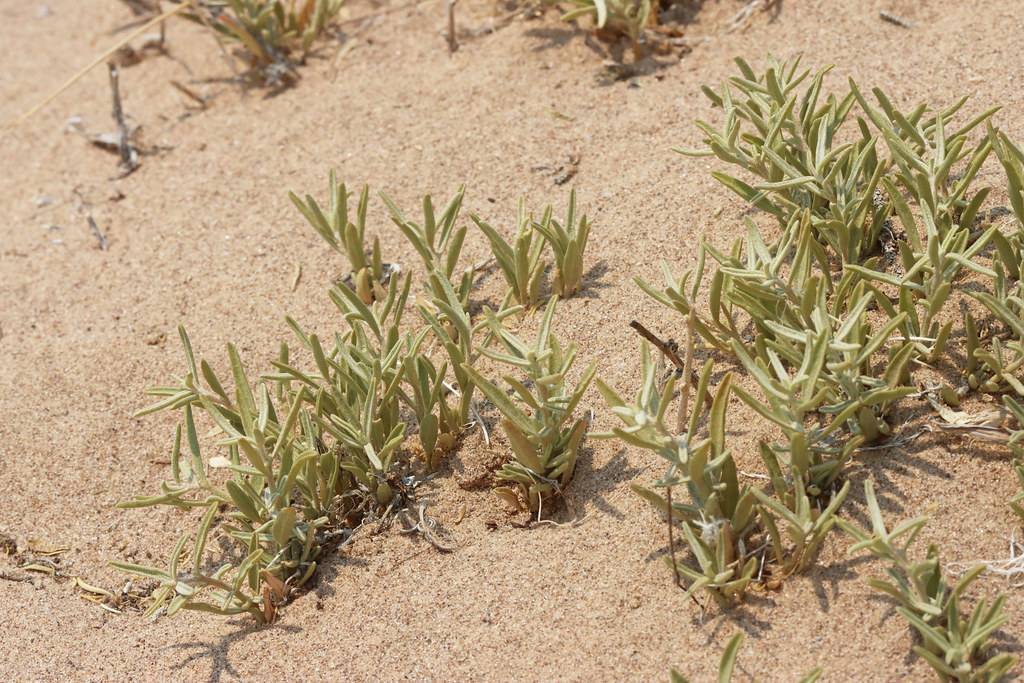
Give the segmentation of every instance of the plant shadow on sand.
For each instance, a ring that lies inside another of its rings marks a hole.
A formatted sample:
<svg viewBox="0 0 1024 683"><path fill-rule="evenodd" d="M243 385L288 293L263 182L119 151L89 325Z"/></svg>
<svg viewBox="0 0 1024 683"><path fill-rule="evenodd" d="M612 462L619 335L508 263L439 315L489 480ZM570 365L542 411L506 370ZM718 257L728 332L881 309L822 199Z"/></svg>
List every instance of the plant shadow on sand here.
<svg viewBox="0 0 1024 683"><path fill-rule="evenodd" d="M219 683L226 675L240 680L245 678L233 665L231 655L232 648L257 632L274 629L290 637L303 632L301 626L288 622L286 606L281 618L273 624L260 624L249 618L237 618L226 622L236 630L212 641L197 640L169 645L168 649L189 653L173 666L176 671L187 671L199 660L209 660L210 672L207 680L211 683ZM332 548L321 560L311 588L302 591L293 597L289 604L294 606L298 601L315 600L315 609L323 609L323 602L335 593L333 586L335 581L344 568L354 565L362 567L368 564L366 560L346 554L343 548Z"/></svg>
<svg viewBox="0 0 1024 683"><path fill-rule="evenodd" d="M198 640L170 645L170 649L189 653L172 668L180 672L186 670L199 660L208 659L210 664L209 683L219 683L225 675L241 680L244 676L232 665L230 653L233 647L250 636L265 629L278 629L289 636L293 636L303 631L301 627L291 624L260 625L252 621L231 620L228 624L240 628L215 640L211 643Z"/></svg>

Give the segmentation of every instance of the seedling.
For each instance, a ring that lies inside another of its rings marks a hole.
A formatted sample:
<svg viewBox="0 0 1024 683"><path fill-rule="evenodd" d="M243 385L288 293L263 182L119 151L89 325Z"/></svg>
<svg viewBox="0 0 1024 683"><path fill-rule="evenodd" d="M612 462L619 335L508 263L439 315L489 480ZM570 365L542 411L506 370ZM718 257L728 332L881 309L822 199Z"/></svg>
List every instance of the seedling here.
<svg viewBox="0 0 1024 683"><path fill-rule="evenodd" d="M589 423L587 418L573 416L596 371L596 364L589 365L574 388L566 387L565 378L575 361L577 350L573 343L564 349L551 330L557 299L552 298L546 308L534 344L527 344L503 327L501 319L488 309L484 312L488 329L504 350L481 348L481 353L494 361L516 368L526 379L525 383L511 374L503 375L503 379L513 392L515 401L501 388L470 365L464 364L463 369L479 389L502 413L501 425L513 450L513 459L496 474L499 479L509 482L510 486L497 488L495 493L518 508L524 499L529 509L540 514L544 499L553 494L560 494L573 476L578 452Z"/></svg>
<svg viewBox="0 0 1024 683"><path fill-rule="evenodd" d="M872 524L870 533L845 520L839 520L840 527L856 540L849 554L865 550L890 565L887 571L892 580L868 579L872 587L894 599L898 605L897 610L918 633L922 642L913 646L913 651L927 661L943 681L998 681L1016 665L1017 657L1007 653L991 652L990 636L1009 619L1003 611L1006 596L1000 595L990 604L980 599L971 612L961 615L960 597L985 569L981 564L965 573L954 586L947 585L943 574L936 546L929 546L925 559L914 561L908 551L927 520L921 517L905 521L890 530L886 527L871 482L865 481L865 495Z"/></svg>
<svg viewBox="0 0 1024 683"><path fill-rule="evenodd" d="M477 345L476 336L488 327L487 320L473 323L450 283L440 272L436 271L429 275L429 289L442 294L433 298L430 305L422 304L417 306L421 316L445 351L457 383L458 405L455 416L460 429L469 423L473 405L473 396L476 386L474 375L465 369L475 363L480 354L479 346L486 345L486 338L483 344ZM495 317L500 321L523 310L518 305L498 312Z"/></svg>
<svg viewBox="0 0 1024 683"><path fill-rule="evenodd" d="M368 304L386 294L384 287L395 269L392 264L384 264L381 258L379 240L375 238L372 250L368 254L365 247L365 230L369 190L365 185L360 194L354 223L349 220L348 202L350 195L344 183L338 183L336 173L331 170L328 183L329 199L326 215L313 197L307 194L304 200L293 192L288 193L291 200L315 230L333 249L347 258L350 265L350 272L343 278L349 286L355 290L362 302Z"/></svg>
<svg viewBox="0 0 1024 683"><path fill-rule="evenodd" d="M542 257L543 253L544 240L533 227L532 217L527 213L524 200L520 200L517 212L517 233L512 243L507 242L494 228L475 215L471 215L472 220L485 235L490 243L495 259L509 287L506 301L513 300L525 308L533 308L539 300L540 287L545 267Z"/></svg>
<svg viewBox="0 0 1024 683"><path fill-rule="evenodd" d="M396 280L392 281L387 298L368 307L347 287L334 287L330 296L349 324L349 333L335 336L333 349L326 351L316 335L305 333L294 321L288 320L297 337L315 361L316 371L302 371L287 362L274 362L278 372L267 377L284 384L285 391L293 391L292 382L297 381L309 397L307 417L315 427L318 438L330 437L337 444L333 452L339 467L353 478L346 494L351 504L346 507L360 509L385 509L393 500L394 459L405 438L406 425L400 418L401 384L406 377L405 365L415 362L424 332L414 340L398 331L411 284L408 275L400 291Z"/></svg>
<svg viewBox="0 0 1024 683"><path fill-rule="evenodd" d="M555 258L556 274L553 290L562 298L571 297L580 290L584 273L583 266L583 255L586 248L590 230L590 224L585 215L577 218L575 190L570 195L565 222L561 223L553 217L551 207L546 209L540 222L534 222L534 228L543 235L553 250Z"/></svg>

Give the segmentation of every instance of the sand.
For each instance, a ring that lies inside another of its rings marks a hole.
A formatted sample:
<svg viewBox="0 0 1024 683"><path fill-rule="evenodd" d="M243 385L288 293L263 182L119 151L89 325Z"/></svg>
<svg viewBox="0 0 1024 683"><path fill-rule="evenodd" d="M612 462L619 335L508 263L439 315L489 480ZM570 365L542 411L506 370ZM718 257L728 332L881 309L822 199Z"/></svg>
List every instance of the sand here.
<svg viewBox="0 0 1024 683"><path fill-rule="evenodd" d="M973 93L971 112L1002 103L997 121L1013 138L1024 139L1024 60L1018 46L1024 25L1018 1L784 1L777 17L756 13L742 33L725 34L740 2L686 2L693 53L635 80L609 82L583 31L560 23L555 12L463 40L453 57L445 49L441 3L402 9L367 26L345 25L359 44L336 60L338 42L331 42L303 69L300 84L273 97L236 87L210 36L180 21L169 26L170 57L153 57L121 72L124 105L156 151L132 176L117 180L116 158L63 129L75 114L94 132L110 130L108 76L98 68L0 145L0 491L0 530L24 547L69 547L59 558L64 572L113 590L124 581L107 563L118 558L161 564L191 516L173 511L119 511L113 503L155 489L166 475L172 417L131 418L146 390L184 368L175 329L184 322L199 353L224 368L224 345L232 339L252 368L264 367L287 334L285 313L324 333L341 324L324 291L343 266L289 204L288 189L322 194L331 166L353 185L368 182L412 211L425 191L444 197L466 182L466 207L509 229L518 196L563 205L569 185L556 186L551 170L580 155L574 185L595 226L587 261L598 266L584 296L564 303L556 331L581 346L581 361L599 360L601 377L627 394L636 388L638 341L626 324L635 317L665 336L681 336L682 322L639 293L632 277L657 278L661 258L678 270L692 266L701 235L722 246L741 234L742 206L708 176L717 163L678 157L670 148L700 142L691 120L716 116L698 88L729 76L732 58L803 53L806 65L836 64L833 86L852 76L865 86L880 86L903 105ZM11 680L398 680L663 680L672 665L702 681L713 678L721 648L737 629L748 635L739 660L740 679L793 681L815 665L824 666L824 680L928 680L932 672L910 652L912 634L888 601L875 597L862 580L883 571L875 562L847 558L848 539L834 533L813 569L731 611L701 611L670 581L663 520L627 488L661 474L656 457L612 442L590 441L570 492L582 525L518 529L487 489L469 484L508 453L499 439L489 448L474 436L430 487L431 513L448 526L460 547L448 555L395 530L364 534L326 562L314 590L295 601L272 627L190 614L149 624L136 614L114 615L81 598L68 581L0 582L0 661ZM940 541L947 562L1003 557L1015 519L1006 502L1017 489L1007 457L960 440L926 434L904 450L864 455L849 472L853 491L845 513L863 520L862 481L876 480L891 519L931 513L924 539ZM121 2L52 0L1 5L0 14L0 121L20 114L114 40L107 32L132 18ZM756 440L770 432L737 404L730 438L741 468L757 471ZM374 200L371 227L390 259L416 268L417 258ZM482 0L463 0L458 7L464 28L481 28L508 10ZM1022 589L1009 588L1008 623L999 637L1015 653L1024 622ZM211 100L203 112L169 84L175 79ZM613 424L596 391L587 396L601 429ZM474 232L466 245L467 258L484 258L487 243ZM881 21L882 8L914 21L910 31ZM85 215L91 213L110 246L101 251ZM352 17L377 10L363 0L352 0ZM976 592L993 593L1004 584L986 578ZM999 170L988 166L982 182L1001 183ZM304 272L297 290L290 287L298 263ZM497 297L494 278L482 292Z"/></svg>

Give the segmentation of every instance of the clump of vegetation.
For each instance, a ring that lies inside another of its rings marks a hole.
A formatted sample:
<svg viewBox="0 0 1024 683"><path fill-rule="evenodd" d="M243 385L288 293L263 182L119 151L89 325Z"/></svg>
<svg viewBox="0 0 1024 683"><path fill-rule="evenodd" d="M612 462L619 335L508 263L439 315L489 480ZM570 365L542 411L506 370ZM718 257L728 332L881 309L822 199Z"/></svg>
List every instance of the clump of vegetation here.
<svg viewBox="0 0 1024 683"><path fill-rule="evenodd" d="M187 362L187 373L179 385L151 390L161 401L138 412L142 415L161 410L180 410L184 421L176 429L170 461L171 477L155 495L140 497L118 504L123 508L162 506L205 509L192 543L187 568L182 568L181 558L192 535L184 533L172 551L167 570L116 561L113 565L134 575L159 581L147 615L172 614L181 609L205 611L225 615L248 613L260 621L273 621L278 607L316 571L317 560L335 522L334 495L338 473L331 454L318 452L315 432L299 417L307 396L304 388L275 405L273 388L264 379L250 384L234 346L227 347L235 389L230 394L205 359L197 365L188 336L180 329ZM207 542L218 518L220 535L238 548L238 559L210 567L206 553ZM194 414L196 410L210 420L222 438L217 445L222 454L207 458L203 456ZM206 474L209 467L230 474L226 480ZM187 443L187 454L182 453L182 435Z"/></svg>
<svg viewBox="0 0 1024 683"><path fill-rule="evenodd" d="M613 413L626 425L595 436L620 438L627 443L653 451L668 462L668 470L651 488L635 485L632 489L670 516L670 533L675 519L682 521L682 532L699 566L696 570L672 554L667 561L677 576L689 578L688 594L704 590L721 604L728 605L740 599L758 569L758 545L752 542L757 529L756 499L749 487L739 485L737 470L731 454L725 447L725 418L731 387L731 375L723 379L711 404L707 437L699 438L696 427L703 410L696 408L689 416L689 426L684 433L674 434L666 423L666 416L675 389L676 375L672 374L659 392L656 370L646 343L641 352L642 385L634 401L630 404L599 379L597 385ZM714 366L709 360L698 380L697 397L703 397L708 389ZM672 488L683 486L690 497L685 501L672 501Z"/></svg>
<svg viewBox="0 0 1024 683"><path fill-rule="evenodd" d="M584 254L589 238L591 224L585 216L577 214L576 193L571 191L564 223L557 220L550 205L545 208L539 221L534 220L522 199L519 203L516 222L517 230L514 240L510 243L493 227L476 215L470 217L488 239L496 262L509 287L505 302L514 301L527 309L535 307L540 301L541 287L547 263L544 257L544 244L550 247L554 258L555 274L552 290L554 294L562 298L568 298L581 291L584 274Z"/></svg>
<svg viewBox="0 0 1024 683"><path fill-rule="evenodd" d="M379 238L375 238L372 248L368 252L365 246L365 231L369 190L365 185L360 194L356 211L356 219L354 223L349 218L349 193L344 183L340 183L332 169L328 183L329 197L326 215L314 198L307 194L304 200L293 192L288 193L291 200L318 234L336 251L348 259L351 269L343 278L346 284L355 291L363 303L368 304L384 296L386 291L384 287L395 269L392 264L386 264L382 261Z"/></svg>
<svg viewBox="0 0 1024 683"><path fill-rule="evenodd" d="M535 307L539 300L542 280L546 264L543 260L544 239L534 230L532 218L526 209L525 201L520 200L517 211L516 234L512 243L507 242L496 229L476 215L471 215L472 220L488 239L496 262L509 287L506 301L513 300L526 309Z"/></svg>
<svg viewBox="0 0 1024 683"><path fill-rule="evenodd" d="M907 520L892 529L887 529L870 480L865 485L865 495L872 524L870 533L844 520L839 521L842 528L857 541L850 549L851 554L864 550L891 565L886 571L893 580L869 579L870 586L894 599L899 605L897 610L919 634L922 642L913 646L914 651L929 663L943 681L999 681L1017 662L1017 657L1005 652L994 652L990 637L1009 619L1004 612L1005 596L1000 594L990 605L983 599L978 601L973 610L963 614L961 599L966 590L985 569L979 565L965 573L954 586L948 585L943 575L937 547L930 545L923 560L913 560L908 550L926 522L926 517Z"/></svg>
<svg viewBox="0 0 1024 683"><path fill-rule="evenodd" d="M541 233L554 252L556 272L554 283L554 291L562 298L569 298L581 290L584 273L583 258L589 236L591 224L585 216L577 216L576 201L576 192L571 190L565 221L561 223L553 217L551 206L546 209L540 222L534 223L534 228Z"/></svg>
<svg viewBox="0 0 1024 683"><path fill-rule="evenodd" d="M676 278L666 266L664 286L636 280L645 293L680 315L689 332L685 368L674 349L658 347L684 378L679 395L680 419L673 430L664 420L678 385L673 377L660 388L646 347L641 358L642 387L632 405L600 383L607 402L625 425L612 433L623 441L657 452L670 463L669 472L650 487L633 488L668 516L673 571L691 593L700 588L723 605L740 599L753 580L771 584L808 567L835 524L849 489L845 467L860 447L880 448L898 435L890 417L904 398L917 391L914 374L951 361L950 341L963 339L968 383L941 395L956 401L972 390L1020 394L1019 368L1024 367L1024 303L1019 280L1020 234L1004 235L981 210L990 189L976 186L979 169L993 149L1007 171L1012 205L1024 208L1024 154L996 130L978 134L997 109L989 109L960 124L956 120L966 100L938 109L922 105L903 113L877 88L871 104L852 80L846 93L822 96L825 71L800 70L798 61L771 61L761 74L739 59L739 74L718 90L704 90L725 117L720 127L698 122L708 147L685 154L714 156L742 170L742 174L714 173L717 180L777 223L771 240L757 222L745 218L746 234L725 251L703 241L695 269ZM740 487L724 436L727 417L721 397L734 394L774 426L779 436L758 446L771 487ZM736 359L757 390L737 387L728 373L712 388L708 371L691 376L693 356L723 355ZM974 298L990 315L984 322L966 314L963 335L957 335L950 305L966 306ZM714 394L705 438L700 430L700 405L688 413L690 381L697 381L698 404ZM693 558L676 558L672 532L679 528ZM673 501L672 489L684 486L689 498Z"/></svg>
<svg viewBox="0 0 1024 683"><path fill-rule="evenodd" d="M650 0L570 0L575 7L562 15L562 21L570 21L583 17L592 17L596 30L615 35L626 35L635 46L654 17Z"/></svg>
<svg viewBox="0 0 1024 683"><path fill-rule="evenodd" d="M196 533L183 535L165 569L116 562L121 569L159 582L149 614L156 615L187 609L227 614L249 613L262 622L272 621L295 590L309 582L326 547L342 543L367 519L391 519L415 501L416 487L437 470L477 414L473 401L477 386L501 410L515 457L497 476L511 483L498 492L541 513L542 500L561 491L571 478L589 420L574 413L596 370L592 364L573 388L565 382L577 356L575 345L563 346L551 331L557 299L547 307L536 342L528 346L503 326L524 308L505 302L497 313L485 308L483 320L474 321L467 309L474 269L467 268L453 285L466 229L457 225L463 194L461 189L439 216L426 196L422 225L410 221L385 197L394 221L418 251L427 270L422 286L428 296L416 300L419 327L404 320L414 276L395 277L382 266L378 244L368 256L364 247L368 190L361 191L354 221L349 219L349 193L331 172L326 211L311 197L289 196L330 247L349 258L350 276L330 289L329 296L344 320L344 329L324 338L285 318L298 342L295 349L283 342L272 369L251 383L233 346L228 347L234 391L229 391L207 362L195 359L189 339L182 330L188 373L179 383L150 391L160 399L138 415L166 409L182 410L185 422L176 431L169 478L158 494L125 501L120 507L169 506L206 509ZM481 355L520 368L526 381L505 376L520 405L474 368ZM211 457L201 451L196 416L209 421L220 453ZM207 555L208 539L216 536L238 547L215 566ZM417 528L429 539L435 525L419 502ZM579 234L573 201L569 212L574 254L583 252ZM181 555L191 540L191 571L181 568ZM523 213L521 224L532 233L532 221ZM182 457L183 433L191 456ZM419 449L407 437L417 433Z"/></svg>
<svg viewBox="0 0 1024 683"><path fill-rule="evenodd" d="M503 352L483 347L480 353L495 361L515 368L527 378L525 382L509 374L502 377L513 393L515 401L504 390L470 365L465 365L464 370L475 384L502 414L501 424L513 450L513 460L503 466L497 474L498 479L509 482L511 486L494 489L496 493L517 508L525 505L540 516L544 498L560 493L573 477L579 448L589 424L586 417L573 418L576 409L595 374L596 364L590 364L574 388L566 385L566 376L575 362L577 350L574 344L563 348L551 329L558 299L552 298L547 306L534 342L528 345L503 327L500 319L489 310L484 313L490 334L503 346Z"/></svg>
<svg viewBox="0 0 1024 683"><path fill-rule="evenodd" d="M313 44L343 8L346 0L199 0L191 2L193 9L185 16L213 29L219 35L240 45L251 68L263 74L269 83L276 84L293 71L293 63L303 63Z"/></svg>

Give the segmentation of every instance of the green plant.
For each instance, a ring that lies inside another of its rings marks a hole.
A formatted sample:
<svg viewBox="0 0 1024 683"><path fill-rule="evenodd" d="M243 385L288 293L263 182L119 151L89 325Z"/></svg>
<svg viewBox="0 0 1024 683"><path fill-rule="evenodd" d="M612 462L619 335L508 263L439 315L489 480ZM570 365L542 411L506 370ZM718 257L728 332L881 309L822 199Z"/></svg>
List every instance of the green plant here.
<svg viewBox="0 0 1024 683"><path fill-rule="evenodd" d="M651 0L570 0L575 7L561 16L562 21L571 21L579 17L590 16L594 18L596 29L627 36L635 46L640 39L645 28L653 18Z"/></svg>
<svg viewBox="0 0 1024 683"><path fill-rule="evenodd" d="M401 386L406 377L406 365L415 363L425 330L414 339L399 332L401 320L411 285L411 276L407 276L400 291L396 279L392 279L386 299L367 306L350 288L338 286L331 290L331 298L349 323L349 332L336 335L333 348L325 350L316 334L306 334L291 318L289 324L315 363L316 371L305 372L286 362L274 362L277 372L266 377L282 384L285 392L295 392L293 381L308 395L309 410L305 413L315 427L317 438L331 437L336 445L334 451L339 467L351 476L351 481L343 482L346 497L355 501L348 507L360 510L370 507L386 508L392 501L394 493L394 459L404 441L406 426L400 416Z"/></svg>
<svg viewBox="0 0 1024 683"><path fill-rule="evenodd" d="M138 412L138 416L165 409L181 409L184 425L177 426L171 457L171 480L162 484L160 493L119 503L118 508L135 508L161 505L205 510L195 535L188 569L181 569L181 557L192 534L183 534L170 555L168 570L121 562L112 563L118 569L159 582L147 614L172 614L183 608L227 615L248 612L261 621L273 621L278 606L287 600L292 590L304 584L315 571L327 530L334 524L334 485L336 474L329 455L317 452L309 428L298 419L306 397L303 388L283 403L288 412L282 416L275 407L267 382L249 383L235 347L227 347L236 390L230 394L204 359L197 365L187 334L179 327L189 371L179 385L154 389L148 393L161 397L161 401ZM228 453L204 459L193 412L198 409L210 419L223 439L217 444ZM239 559L226 561L217 568L207 569L205 551L210 533L218 533L239 548ZM227 480L206 474L209 467L231 473ZM189 454L181 455L183 430ZM228 507L220 523L220 507Z"/></svg>
<svg viewBox="0 0 1024 683"><path fill-rule="evenodd" d="M577 355L575 344L563 348L551 330L557 299L553 297L546 308L534 343L529 345L504 328L501 319L489 309L485 310L485 321L490 332L505 350L481 349L482 354L495 361L515 368L526 377L525 383L508 373L502 378L513 392L515 399L469 364L464 364L463 369L479 389L502 413L501 424L513 450L513 460L502 467L496 476L511 485L495 489L498 495L519 508L522 496L531 511L540 513L543 499L554 493L560 494L574 473L578 451L589 424L587 417L574 418L575 410L594 376L596 364L589 365L574 388L564 383Z"/></svg>
<svg viewBox="0 0 1024 683"><path fill-rule="evenodd" d="M1004 394L1003 399L1004 405L1015 421L1017 429L1011 432L1008 442L1015 459L1014 467L1021 485L1022 492L1017 499L1024 501L1024 407L1010 396ZM1013 506L1016 513L1024 519L1024 507Z"/></svg>
<svg viewBox="0 0 1024 683"><path fill-rule="evenodd" d="M526 212L525 201L520 200L517 212L517 232L512 244L508 243L495 229L474 214L470 217L488 239L498 266L509 286L509 290L505 300L511 298L525 308L532 308L538 303L541 283L545 267L542 257L543 253L544 239L537 239L537 232L534 228L532 217Z"/></svg>
<svg viewBox="0 0 1024 683"><path fill-rule="evenodd" d="M392 221L396 224L413 246L423 261L428 273L439 271L450 281L455 273L467 231L464 226L456 227L464 195L464 187L460 187L457 192L439 216L435 212L431 198L428 194L423 199L423 221L422 225L413 222L406 218L402 211L386 195L380 194L391 214ZM469 267L463 270L457 285L453 283L460 301L465 307L468 303L469 292L473 284L474 269ZM434 290L432 295L443 297L443 292Z"/></svg>
<svg viewBox="0 0 1024 683"><path fill-rule="evenodd" d="M447 400L448 388L444 385L448 365L444 362L437 368L428 356L417 354L405 365L406 375L405 381L412 393L404 393L406 403L412 407L419 427L419 437L424 459L431 470L436 470L440 465L441 457L453 447L464 423L460 423L457 413L449 404Z"/></svg>
<svg viewBox="0 0 1024 683"><path fill-rule="evenodd" d="M329 199L326 215L313 197L307 194L304 200L293 192L288 192L291 200L318 234L337 252L347 257L350 264L350 272L345 278L348 285L355 290L363 302L369 304L375 299L383 297L385 293L383 286L390 277L390 268L387 273L381 258L379 240L375 238L372 249L368 254L365 248L365 227L369 192L366 186L361 191L356 212L356 223L349 221L348 199L350 195L344 183L338 183L336 173L331 170L328 183Z"/></svg>
<svg viewBox="0 0 1024 683"><path fill-rule="evenodd" d="M761 182L753 186L738 178L719 171L712 174L720 183L777 219L785 231L793 224L792 217L807 209L817 240L828 247L843 263L858 263L876 253L889 207L872 201L885 167L876 154L875 140L862 125L860 140L841 144L836 142L855 100L852 93L838 100L831 94L821 103L822 82L829 69L818 71L801 94L797 90L810 76L810 70L799 71L799 58L785 63L771 58L767 68L760 76L741 58L735 59L741 74L733 77L717 92L706 86L702 89L714 105L723 109L724 122L720 131L703 121L696 122L705 136L706 150L676 150L691 156L713 155L757 177Z"/></svg>
<svg viewBox="0 0 1024 683"><path fill-rule="evenodd" d="M221 35L240 44L246 52L250 66L265 72L271 82L279 80L283 74L291 69L292 55L297 51L302 51L298 62L303 62L313 43L323 32L344 6L345 0L192 0L193 10L185 16L211 28Z"/></svg>
<svg viewBox="0 0 1024 683"><path fill-rule="evenodd" d="M909 192L919 207L927 230L944 239L948 231L959 228L970 230L978 208L988 194L988 188L983 188L968 196L978 172L992 149L991 139L985 136L973 146L969 144L969 133L989 119L1000 107L992 107L951 132L947 131L954 118L968 100L966 96L944 109L932 113L927 105L921 104L910 112L902 113L894 106L884 92L877 88L872 91L879 103L879 108L872 107L851 78L849 84L850 90L864 112L878 129L891 152L892 170L885 186L890 198L896 201L896 212L903 223L910 245L920 252L916 226L907 207L898 205L899 188ZM954 177L953 170L965 158L968 165Z"/></svg>
<svg viewBox="0 0 1024 683"><path fill-rule="evenodd" d="M887 572L892 580L869 579L868 584L897 601L897 610L919 634L922 643L912 647L937 673L941 680L970 681L998 681L1016 665L1018 658L1008 653L991 653L990 636L1009 619L1003 611L1006 596L1000 595L990 604L980 599L971 612L962 614L960 601L964 592L984 570L982 564L966 572L954 586L948 585L944 578L936 546L929 546L924 560L913 560L907 551L927 521L921 517L905 521L890 530L886 527L871 482L865 484L865 495L873 529L868 532L845 520L839 520L840 527L856 541L850 549L850 554L865 550L890 564Z"/></svg>
<svg viewBox="0 0 1024 683"><path fill-rule="evenodd" d="M474 338L487 327L487 321L472 322L462 302L443 273L435 271L429 275L429 290L441 293L434 296L430 303L422 303L417 306L421 316L445 351L457 384L458 405L455 415L456 423L460 428L469 423L473 405L473 396L476 385L473 376L465 369L475 363L481 352ZM499 311L495 316L500 320L520 312L522 307L515 306ZM487 343L489 335L484 339L483 346Z"/></svg>
<svg viewBox="0 0 1024 683"><path fill-rule="evenodd" d="M721 604L729 604L740 599L757 571L758 559L752 539L756 531L757 498L747 486L740 488L735 463L725 445L726 408L731 390L731 375L727 375L718 386L710 411L709 436L698 440L696 433L701 410L691 411L687 432L675 436L664 422L675 389L676 377L672 374L662 390L658 391L656 370L646 343L641 351L642 386L631 405L599 379L596 385L614 414L625 424L608 433L594 434L596 438L616 437L629 444L653 451L669 463L667 471L651 488L633 484L632 489L669 516L670 529L676 518L682 522L682 532L700 568L694 569L672 556L666 559L676 575L691 580L687 592L691 594L703 589ZM705 396L714 365L709 361L705 365L698 382L697 396ZM672 501L671 490L682 485L689 495L689 502ZM655 489L665 490L664 496Z"/></svg>
<svg viewBox="0 0 1024 683"><path fill-rule="evenodd" d="M554 284L554 291L562 298L571 297L580 290L584 273L583 266L583 255L586 248L591 226L585 215L577 218L575 189L570 194L566 217L564 224L553 218L551 207L546 209L540 222L534 222L533 227L543 235L553 250L555 257L555 264L557 271Z"/></svg>

